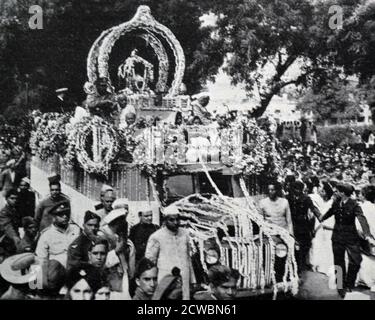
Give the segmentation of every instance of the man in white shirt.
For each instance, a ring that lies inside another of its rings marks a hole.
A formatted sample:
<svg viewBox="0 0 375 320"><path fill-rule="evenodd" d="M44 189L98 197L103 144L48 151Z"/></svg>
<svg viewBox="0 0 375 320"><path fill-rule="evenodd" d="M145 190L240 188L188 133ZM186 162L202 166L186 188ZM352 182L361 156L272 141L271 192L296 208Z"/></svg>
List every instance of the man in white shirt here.
<svg viewBox="0 0 375 320"><path fill-rule="evenodd" d="M67 254L69 245L80 235L80 228L75 224L70 222L70 218L71 212L69 202L63 201L54 206L49 213L53 216L53 221L51 226L42 231L41 235L38 241L35 253L43 264L50 260L58 260L66 269L67 263Z"/></svg>

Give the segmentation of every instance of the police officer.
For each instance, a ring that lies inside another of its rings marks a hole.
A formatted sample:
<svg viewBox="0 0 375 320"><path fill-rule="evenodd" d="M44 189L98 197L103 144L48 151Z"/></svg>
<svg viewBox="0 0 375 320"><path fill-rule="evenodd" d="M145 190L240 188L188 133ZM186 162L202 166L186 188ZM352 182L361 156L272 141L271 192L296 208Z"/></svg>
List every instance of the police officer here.
<svg viewBox="0 0 375 320"><path fill-rule="evenodd" d="M351 185L345 184L338 184L336 188L336 194L337 198L334 202L331 208L320 220L323 221L334 215L335 217L335 223L332 238L332 242L335 266L340 268L338 274L342 274L343 289L338 286L338 293L343 297L354 288L357 275L362 260L360 248L360 238L356 229L355 220L357 218L362 228L366 240L370 242L374 240L371 235L369 226L360 206L356 201L351 198L354 189ZM345 252L348 252L349 262L348 270L346 273ZM338 279L338 284L340 284L341 279Z"/></svg>
<svg viewBox="0 0 375 320"><path fill-rule="evenodd" d="M61 192L60 175L56 175L48 178L49 182L50 195L41 201L38 205L35 212L35 219L40 231L50 226L53 218L49 211L59 203L63 201L67 202L69 201L68 197Z"/></svg>
<svg viewBox="0 0 375 320"><path fill-rule="evenodd" d="M41 261L41 263L51 260L58 260L66 269L67 261L67 254L69 245L79 236L80 230L78 226L70 221L71 211L70 205L68 201L63 201L58 203L51 209L50 213L52 216L52 225L44 230L42 232L37 245L35 253Z"/></svg>

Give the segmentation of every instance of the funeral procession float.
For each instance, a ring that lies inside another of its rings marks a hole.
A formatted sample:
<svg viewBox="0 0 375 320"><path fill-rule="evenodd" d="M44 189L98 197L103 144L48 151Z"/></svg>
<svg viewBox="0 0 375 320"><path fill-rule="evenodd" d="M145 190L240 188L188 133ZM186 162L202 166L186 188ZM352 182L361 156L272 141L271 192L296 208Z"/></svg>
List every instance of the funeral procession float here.
<svg viewBox="0 0 375 320"><path fill-rule="evenodd" d="M112 186L118 198L128 198L129 208L128 222L130 226L138 222L138 212L146 207L153 211L153 222L160 225L163 209L172 203L179 208L184 225L191 233L191 256L197 256L202 271L207 272L206 255L208 244L214 243L220 250L220 262L240 272L238 298L270 292L275 298L278 291L296 293L298 289L297 267L294 255L295 240L286 230L264 220L257 206L257 200L264 195L266 177L278 176L279 160L273 136L268 129L250 117L240 114L222 117L209 113L206 108L209 98L205 93L189 96L183 83L185 60L183 49L173 33L155 20L147 6L140 6L131 20L102 32L89 51L87 61L87 82L83 85L87 97L83 104L77 107L74 114L62 113L34 113L34 129L31 141L33 156L31 167L31 184L40 196L48 194L47 176L60 174L62 191L71 198L72 219L81 226L84 212L98 204L103 183ZM116 63L111 62L111 50L118 50L117 43L125 44L123 60Z"/></svg>

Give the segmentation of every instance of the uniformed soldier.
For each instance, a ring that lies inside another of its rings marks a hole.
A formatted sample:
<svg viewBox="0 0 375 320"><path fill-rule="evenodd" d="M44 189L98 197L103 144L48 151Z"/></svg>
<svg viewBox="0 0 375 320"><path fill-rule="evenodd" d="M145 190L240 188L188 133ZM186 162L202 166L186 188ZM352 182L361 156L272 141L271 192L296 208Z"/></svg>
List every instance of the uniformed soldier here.
<svg viewBox="0 0 375 320"><path fill-rule="evenodd" d="M74 223L70 221L71 210L69 202L63 201L58 203L51 209L50 213L53 218L51 226L43 230L39 239L35 253L41 261L42 263L48 260L58 260L66 269L67 261L67 254L69 245L80 235L80 228Z"/></svg>
<svg viewBox="0 0 375 320"><path fill-rule="evenodd" d="M101 218L96 214L90 211L86 211L85 213L82 233L71 243L68 249L67 270L71 269L72 267L81 265L89 262L89 257L88 252L90 247L98 232Z"/></svg>
<svg viewBox="0 0 375 320"><path fill-rule="evenodd" d="M357 218L362 228L366 240L370 242L374 240L371 235L368 223L358 203L350 197L354 190L354 189L351 185L343 184L339 184L336 189L337 191L337 198L330 209L328 211L320 220L323 221L334 215L335 217L335 223L332 238L334 261L335 266L338 266L342 269L337 273L342 275L343 288L338 287L338 291L341 296L345 296L346 292L350 292L354 288L356 279L362 260L360 246L360 238L356 228L355 219ZM349 262L348 270L346 273L345 253L348 252Z"/></svg>
<svg viewBox="0 0 375 320"><path fill-rule="evenodd" d="M36 209L35 215L35 219L39 228L39 232L46 228L50 226L52 222L52 216L50 213L51 208L55 207L57 203L59 203L62 201L69 201L68 197L61 192L60 175L56 175L48 178L49 181L50 195L39 203Z"/></svg>

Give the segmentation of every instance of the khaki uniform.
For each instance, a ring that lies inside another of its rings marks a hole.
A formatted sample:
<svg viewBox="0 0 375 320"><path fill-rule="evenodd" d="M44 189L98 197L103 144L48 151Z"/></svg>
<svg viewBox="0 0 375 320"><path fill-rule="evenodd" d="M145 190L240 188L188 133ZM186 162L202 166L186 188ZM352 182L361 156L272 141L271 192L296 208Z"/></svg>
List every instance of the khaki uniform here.
<svg viewBox="0 0 375 320"><path fill-rule="evenodd" d="M51 213L50 215L50 210L58 203L65 200L69 202L69 198L65 195L63 194L59 194L61 195L56 199L52 199L50 195L39 203L36 209L35 215L34 217L39 227L40 232L41 231L48 227L52 224L52 220L53 220Z"/></svg>
<svg viewBox="0 0 375 320"><path fill-rule="evenodd" d="M63 230L52 225L43 231L39 239L35 253L41 261L50 260L56 260L60 262L66 269L67 265L67 254L69 245L80 235L80 230L78 226L74 224L70 224L66 230Z"/></svg>

